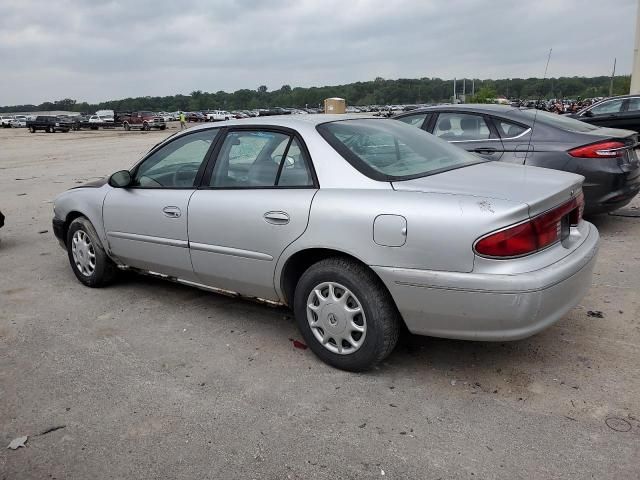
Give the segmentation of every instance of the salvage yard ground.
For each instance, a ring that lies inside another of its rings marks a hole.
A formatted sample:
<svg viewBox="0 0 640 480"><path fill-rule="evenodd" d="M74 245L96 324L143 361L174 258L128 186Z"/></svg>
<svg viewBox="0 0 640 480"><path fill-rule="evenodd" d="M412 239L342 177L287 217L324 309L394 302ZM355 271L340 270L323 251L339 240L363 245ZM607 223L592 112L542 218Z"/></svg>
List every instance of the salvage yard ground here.
<svg viewBox="0 0 640 480"><path fill-rule="evenodd" d="M98 131L30 134L24 129L0 130L0 210L8 217L0 232L0 442L0 479L121 479L439 478L638 478L640 451L640 222L637 198L624 215L594 218L603 239L590 294L560 322L537 336L513 343L481 343L406 336L386 362L368 374L351 374L330 368L291 340L300 339L290 312L131 274L107 289L88 289L76 280L51 230L52 198L63 190L132 165L154 144L177 130L174 124L166 131L150 132ZM6 449L12 440L27 434L26 447Z"/></svg>

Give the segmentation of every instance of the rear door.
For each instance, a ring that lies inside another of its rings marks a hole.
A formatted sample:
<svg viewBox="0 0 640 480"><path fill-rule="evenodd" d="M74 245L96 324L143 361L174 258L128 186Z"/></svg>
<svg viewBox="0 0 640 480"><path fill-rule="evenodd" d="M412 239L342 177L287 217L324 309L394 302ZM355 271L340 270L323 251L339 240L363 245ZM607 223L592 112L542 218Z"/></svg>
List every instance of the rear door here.
<svg viewBox="0 0 640 480"><path fill-rule="evenodd" d="M632 98L627 98L623 104L623 109L620 115L619 123L617 128L629 129L640 133L640 97L630 97Z"/></svg>
<svg viewBox="0 0 640 480"><path fill-rule="evenodd" d="M204 162L212 148L219 129L207 129L180 136L151 153L132 172L134 180L132 186L127 188L114 188L107 194L103 206L104 225L111 251L129 266L190 280L194 278L188 247L187 224L187 214L189 201L195 190L195 186L204 173Z"/></svg>
<svg viewBox="0 0 640 480"><path fill-rule="evenodd" d="M489 118L484 115L466 112L445 112L438 112L437 118L431 122L431 133L470 152L489 160L500 160L503 154L503 146L498 134Z"/></svg>
<svg viewBox="0 0 640 480"><path fill-rule="evenodd" d="M248 127L230 129L217 148L215 163L209 166L201 187L195 192L190 201L188 230L192 264L199 281L210 286L235 291L244 295L277 300L274 284L275 265L283 250L304 232L307 226L311 203L318 187L309 156L302 140L293 130Z"/></svg>

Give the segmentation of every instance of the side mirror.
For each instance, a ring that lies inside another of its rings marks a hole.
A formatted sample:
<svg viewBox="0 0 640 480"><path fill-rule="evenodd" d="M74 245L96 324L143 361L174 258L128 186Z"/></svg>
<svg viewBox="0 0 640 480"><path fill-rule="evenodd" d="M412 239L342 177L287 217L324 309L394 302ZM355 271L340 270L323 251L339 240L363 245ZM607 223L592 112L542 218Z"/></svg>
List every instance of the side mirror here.
<svg viewBox="0 0 640 480"><path fill-rule="evenodd" d="M588 110L584 112L583 116L588 117L593 117L594 115L592 111L590 110Z"/></svg>
<svg viewBox="0 0 640 480"><path fill-rule="evenodd" d="M131 174L128 170L121 170L111 175L108 182L111 187L118 188L124 188L130 186L133 180Z"/></svg>

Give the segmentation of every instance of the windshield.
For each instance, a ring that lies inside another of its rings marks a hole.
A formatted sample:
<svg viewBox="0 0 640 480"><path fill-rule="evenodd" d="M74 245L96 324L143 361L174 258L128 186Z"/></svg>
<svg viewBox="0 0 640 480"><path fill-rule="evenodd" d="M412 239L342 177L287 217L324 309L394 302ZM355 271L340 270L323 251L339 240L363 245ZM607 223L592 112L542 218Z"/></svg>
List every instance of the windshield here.
<svg viewBox="0 0 640 480"><path fill-rule="evenodd" d="M521 113L531 120L535 117L538 122L567 131L582 132L587 132L599 129L599 127L566 116L533 109L520 109Z"/></svg>
<svg viewBox="0 0 640 480"><path fill-rule="evenodd" d="M486 161L461 149L435 137L424 131L395 120L373 119L358 119L331 122L318 125L317 130L333 148L362 173L376 180L391 181L421 177Z"/></svg>

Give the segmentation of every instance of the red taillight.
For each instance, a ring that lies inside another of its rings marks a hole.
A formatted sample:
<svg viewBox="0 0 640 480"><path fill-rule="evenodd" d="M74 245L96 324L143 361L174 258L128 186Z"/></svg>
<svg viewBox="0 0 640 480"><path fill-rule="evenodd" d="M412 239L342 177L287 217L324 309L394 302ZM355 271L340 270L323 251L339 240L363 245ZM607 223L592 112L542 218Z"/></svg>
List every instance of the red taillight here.
<svg viewBox="0 0 640 480"><path fill-rule="evenodd" d="M563 204L549 211L539 215L524 223L488 235L478 241L475 246L475 251L480 255L492 257L515 257L530 254L543 249L561 240L563 218L570 226L575 226L581 221L584 204L584 199L582 191L578 196Z"/></svg>
<svg viewBox="0 0 640 480"><path fill-rule="evenodd" d="M615 141L604 141L576 148L568 151L571 156L581 158L611 158L623 156L626 146L623 142Z"/></svg>

